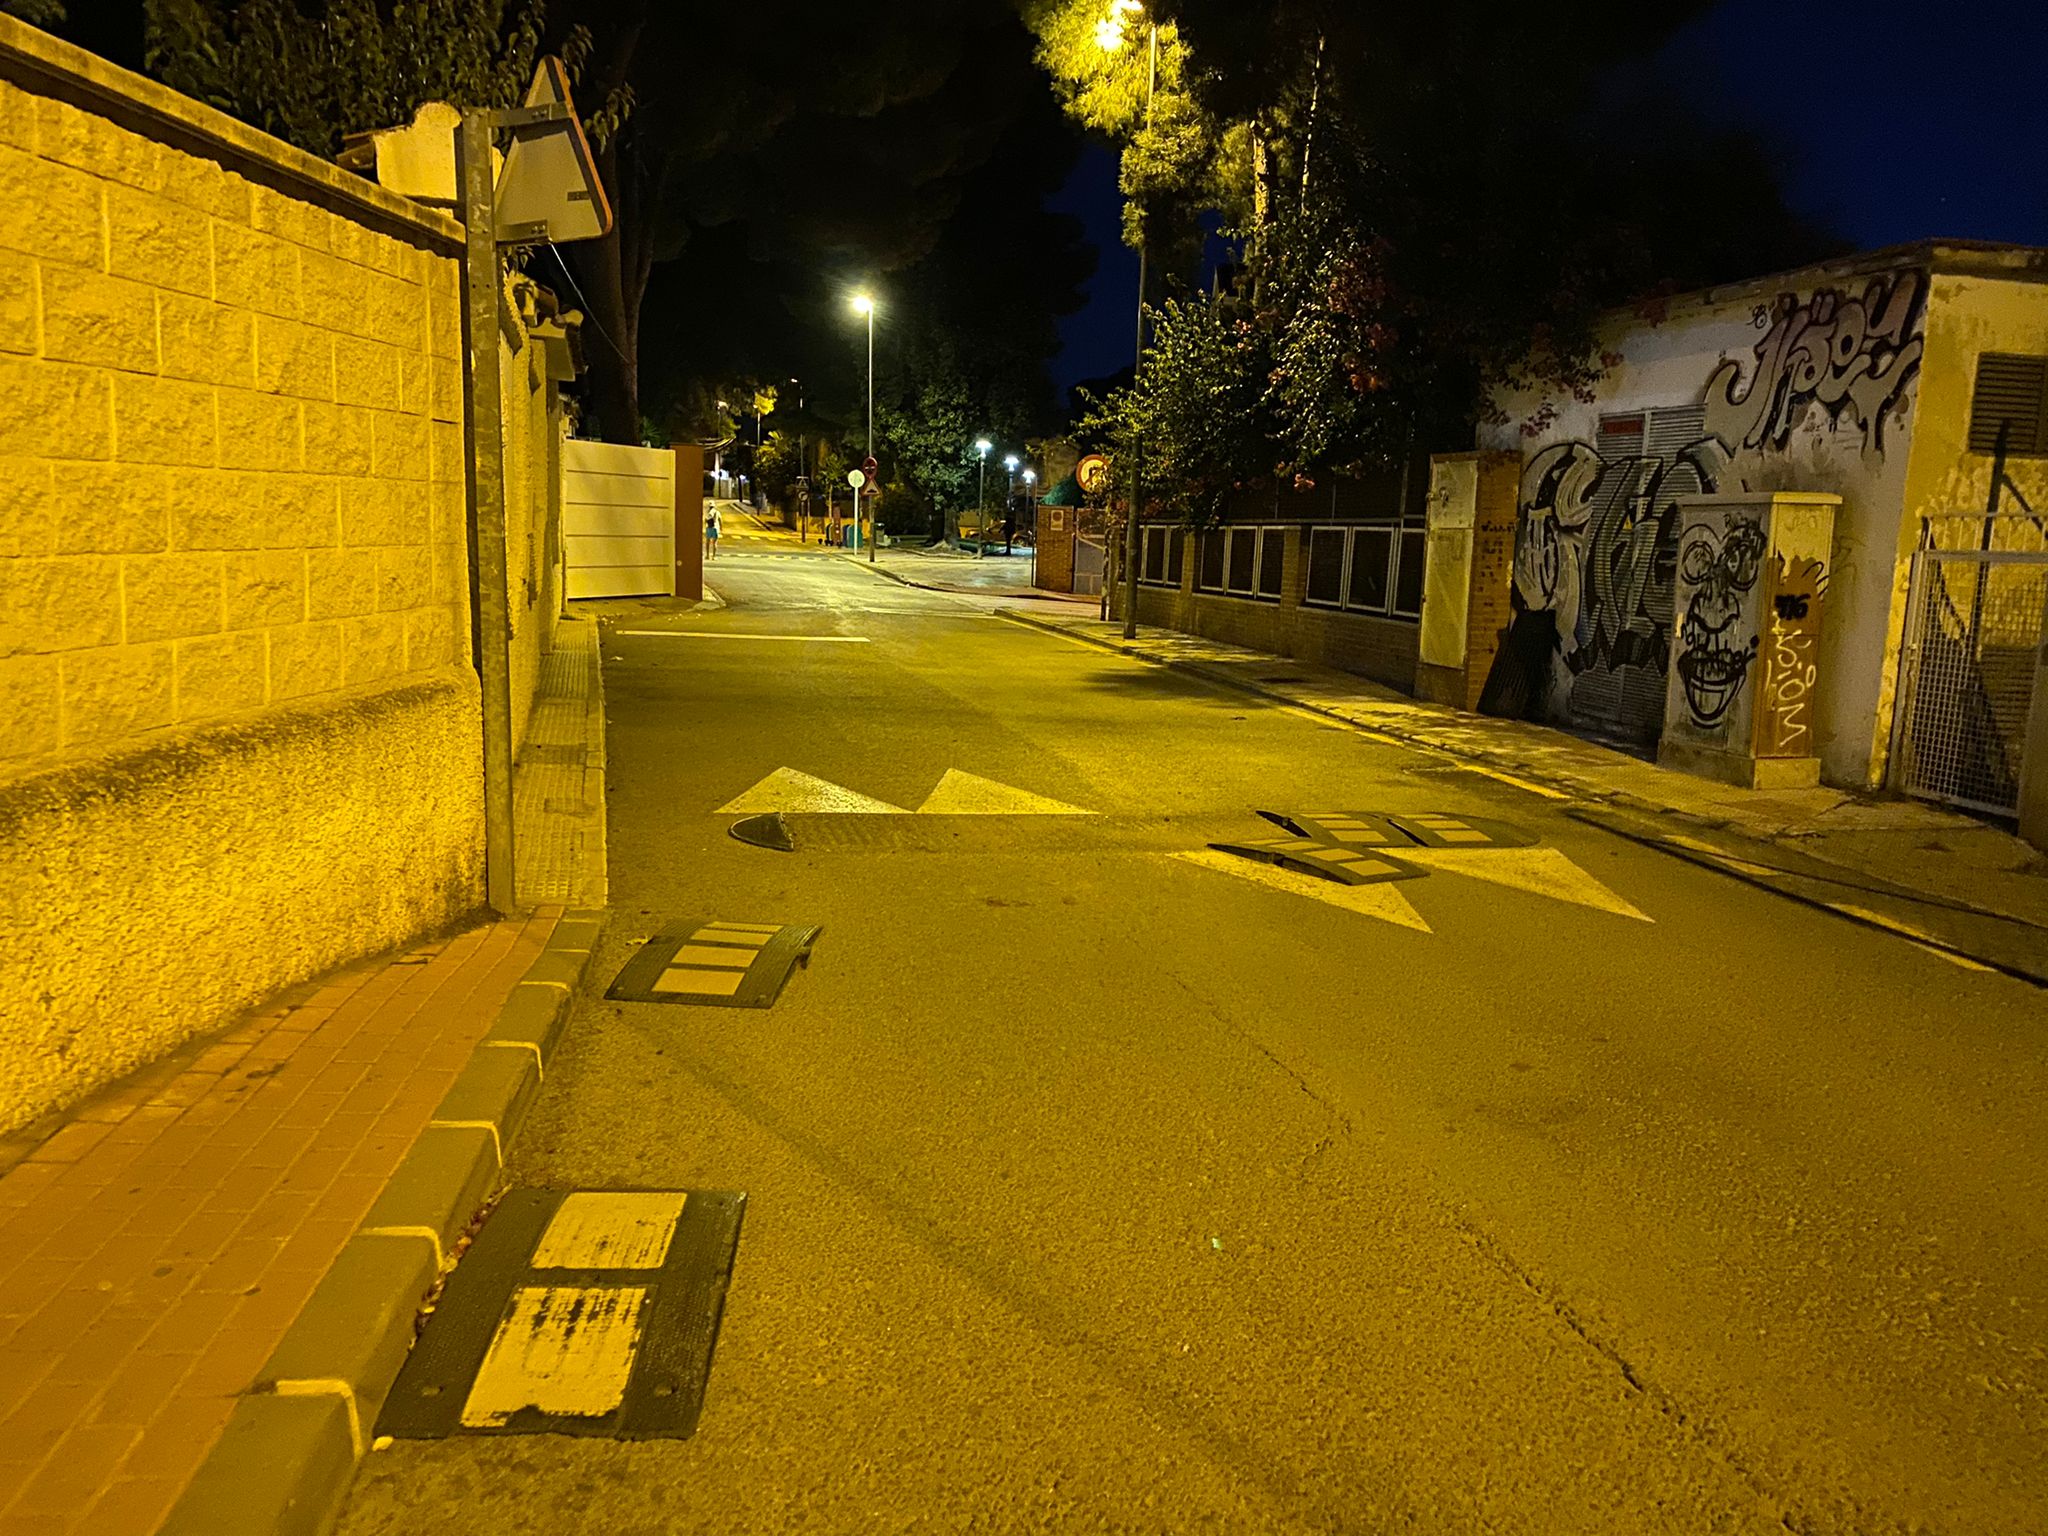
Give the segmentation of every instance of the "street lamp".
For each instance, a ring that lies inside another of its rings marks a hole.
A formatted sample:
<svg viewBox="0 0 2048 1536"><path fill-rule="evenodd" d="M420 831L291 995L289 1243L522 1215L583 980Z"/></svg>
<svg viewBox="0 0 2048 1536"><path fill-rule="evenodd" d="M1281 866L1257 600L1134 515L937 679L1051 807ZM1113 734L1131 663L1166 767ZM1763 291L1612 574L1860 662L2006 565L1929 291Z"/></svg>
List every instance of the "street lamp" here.
<svg viewBox="0 0 2048 1536"><path fill-rule="evenodd" d="M984 553L986 526L985 503L985 481L987 457L993 445L987 438L977 438L973 445L979 457L978 493L977 498L977 558L981 558Z"/></svg>
<svg viewBox="0 0 2048 1536"><path fill-rule="evenodd" d="M1030 512L1033 529L1033 541L1035 550L1035 508L1033 487L1037 478L1035 470L1027 467L1021 472L1026 488L1027 508ZM1012 547L1013 523L1006 521L1006 555L1013 553Z"/></svg>
<svg viewBox="0 0 2048 1536"><path fill-rule="evenodd" d="M874 315L876 307L874 299L865 292L853 296L851 306L855 313L865 316L867 323L868 362L867 393L867 462L874 462ZM871 564L875 559L873 504L874 489L869 488L870 523L868 535L868 554ZM860 527L860 500L856 492L855 526L857 534Z"/></svg>
<svg viewBox="0 0 2048 1536"><path fill-rule="evenodd" d="M1123 638L1135 639L1137 627L1138 572L1140 556L1139 496L1141 473L1140 437L1134 429L1131 444L1132 457L1125 546L1125 590ZM1097 25L1097 43L1107 52L1117 52L1125 41L1124 24L1126 16L1144 15L1142 0L1113 0L1109 14ZM1134 390L1142 370L1148 253L1141 202L1139 225L1139 270L1134 367ZM1148 22L1148 77L1144 124L1149 129L1156 86L1158 54L1158 27L1155 20Z"/></svg>
<svg viewBox="0 0 2048 1536"><path fill-rule="evenodd" d="M1005 456L1003 463L1009 474L1009 484L1006 493L1004 521L1007 525L1012 520L1014 512L1014 496L1016 476L1021 462L1015 454ZM981 543L986 543L985 535Z"/></svg>

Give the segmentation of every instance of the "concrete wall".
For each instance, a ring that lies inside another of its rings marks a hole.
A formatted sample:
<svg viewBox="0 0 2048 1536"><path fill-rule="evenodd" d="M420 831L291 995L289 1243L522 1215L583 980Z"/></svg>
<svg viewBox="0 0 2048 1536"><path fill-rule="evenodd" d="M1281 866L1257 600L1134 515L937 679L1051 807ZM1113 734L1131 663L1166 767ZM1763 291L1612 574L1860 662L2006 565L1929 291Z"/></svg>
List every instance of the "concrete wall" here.
<svg viewBox="0 0 2048 1536"><path fill-rule="evenodd" d="M1504 419L1480 432L1480 445L1523 455L1513 615L1483 706L1650 744L1660 731L1671 641L1679 495L1714 491L1799 490L1832 492L1843 497L1827 579L1827 622L1820 644L1819 756L1830 783L1874 786L1883 774L1887 658L1895 646L1902 517L1918 396L1923 386L1930 273L1923 255L1845 263L1613 318L1600 339L1614 361L1589 400L1519 393L1498 400ZM1669 411L1663 441L1633 446L1600 434L1600 417L1644 410Z"/></svg>
<svg viewBox="0 0 2048 1536"><path fill-rule="evenodd" d="M0 17L0 448L0 1130L66 1102L287 984L457 920L481 902L480 726L468 649L457 226L158 87Z"/></svg>

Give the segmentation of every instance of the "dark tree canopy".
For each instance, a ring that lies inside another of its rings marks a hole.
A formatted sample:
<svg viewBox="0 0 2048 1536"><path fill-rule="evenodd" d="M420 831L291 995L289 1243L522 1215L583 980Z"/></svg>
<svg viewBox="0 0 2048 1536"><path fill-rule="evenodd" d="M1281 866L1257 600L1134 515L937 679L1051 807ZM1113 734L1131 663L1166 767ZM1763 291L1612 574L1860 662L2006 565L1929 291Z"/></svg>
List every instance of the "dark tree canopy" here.
<svg viewBox="0 0 2048 1536"><path fill-rule="evenodd" d="M1250 194L1214 198L1245 246L1245 274L1235 291L1212 301L1169 283L1153 289L1160 327L1139 388L1116 398L1091 429L1113 437L1138 428L1150 442L1147 473L1164 501L1189 517L1213 516L1234 488L1389 460L1466 440L1491 386L1512 380L1583 392L1603 366L1594 335L1599 315L1619 302L1800 263L1831 246L1787 211L1760 153L1741 140L1709 134L1652 91L1628 87L1642 59L1710 0L1519 9L1471 0L1163 0L1157 8L1176 60L1171 83L1208 130L1212 156L1245 161ZM1058 41L1059 27L1100 10L1093 0L1044 0L1034 11L1050 67L1117 69ZM1187 248L1185 229L1154 228L1170 271ZM1127 193L1145 131L1138 127L1124 158ZM1067 81L1067 100L1086 104L1089 88ZM1213 170L1207 184L1225 191L1239 184Z"/></svg>

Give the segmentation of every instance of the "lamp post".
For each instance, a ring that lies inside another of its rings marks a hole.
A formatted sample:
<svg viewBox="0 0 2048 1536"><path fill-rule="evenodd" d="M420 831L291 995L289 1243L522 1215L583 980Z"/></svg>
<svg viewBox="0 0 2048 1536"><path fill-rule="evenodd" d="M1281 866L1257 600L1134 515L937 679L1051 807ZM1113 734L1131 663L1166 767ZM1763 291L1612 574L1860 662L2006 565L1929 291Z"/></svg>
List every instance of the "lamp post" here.
<svg viewBox="0 0 2048 1536"><path fill-rule="evenodd" d="M985 482L987 457L993 445L986 437L977 439L973 445L979 457L977 508L977 558L981 558L986 525L985 506Z"/></svg>
<svg viewBox="0 0 2048 1536"><path fill-rule="evenodd" d="M1003 461L1004 466L1009 473L1009 483L1006 491L1005 510L1005 523L1009 521L1013 513L1014 503L1015 483L1020 462L1016 455L1006 455ZM980 542L985 552L986 534L984 529L984 536Z"/></svg>
<svg viewBox="0 0 2048 1536"><path fill-rule="evenodd" d="M868 366L867 385L867 438L866 459L872 463L874 456L874 322L875 302L869 294L860 293L851 300L854 311L866 317L867 325ZM874 489L867 487L870 506L867 557L872 564L875 559L873 504ZM860 494L856 491L855 526L857 534L860 527Z"/></svg>
<svg viewBox="0 0 2048 1536"><path fill-rule="evenodd" d="M1027 510L1031 511L1032 517L1034 550L1035 548L1035 516L1034 487L1037 477L1035 469L1025 468L1022 474L1026 489ZM1014 520L1006 520L1006 556L1013 553L1012 544L1013 538Z"/></svg>
<svg viewBox="0 0 2048 1536"><path fill-rule="evenodd" d="M1138 574L1140 555L1139 499L1141 472L1140 434L1133 430L1131 446L1132 458L1124 557L1125 596L1122 636L1135 639L1137 624ZM1106 52L1116 53L1124 43L1124 16L1144 14L1141 0L1113 0L1111 11L1097 26L1097 42ZM1148 253L1141 203L1140 212L1139 271L1134 362L1134 389L1141 375L1145 326L1145 301ZM1148 22L1148 72L1144 126L1149 128L1156 85L1158 54L1158 27L1155 20Z"/></svg>

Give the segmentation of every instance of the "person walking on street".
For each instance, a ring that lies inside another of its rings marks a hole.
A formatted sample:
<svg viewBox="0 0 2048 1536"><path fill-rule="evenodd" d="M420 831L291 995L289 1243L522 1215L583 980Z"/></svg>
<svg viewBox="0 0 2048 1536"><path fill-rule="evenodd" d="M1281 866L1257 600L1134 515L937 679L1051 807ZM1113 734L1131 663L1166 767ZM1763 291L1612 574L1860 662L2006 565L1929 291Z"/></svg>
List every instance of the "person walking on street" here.
<svg viewBox="0 0 2048 1536"><path fill-rule="evenodd" d="M721 530L720 513L715 502L708 505L704 523L705 555L706 559L716 559Z"/></svg>

